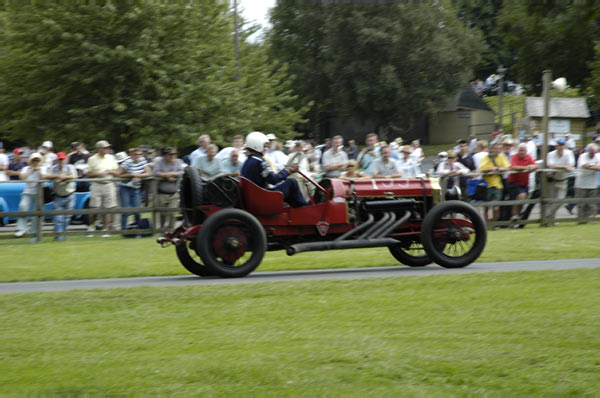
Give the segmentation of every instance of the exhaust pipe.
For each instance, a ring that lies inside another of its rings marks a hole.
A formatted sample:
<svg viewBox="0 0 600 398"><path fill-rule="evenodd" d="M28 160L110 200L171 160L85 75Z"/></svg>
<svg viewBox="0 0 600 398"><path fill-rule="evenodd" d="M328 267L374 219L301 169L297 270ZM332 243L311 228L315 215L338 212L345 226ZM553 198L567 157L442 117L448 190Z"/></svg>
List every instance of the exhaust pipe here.
<svg viewBox="0 0 600 398"><path fill-rule="evenodd" d="M361 231L371 225L374 221L374 217L372 213L369 213L368 218L365 222L353 229L347 232L335 239L335 241L340 241L352 235Z"/></svg>
<svg viewBox="0 0 600 398"><path fill-rule="evenodd" d="M410 218L411 213L410 211L406 211L406 212L403 217L402 217L397 221L388 227L384 228L383 229L380 233L374 236L373 238L381 238L386 236L391 232L393 231L399 226L405 222Z"/></svg>
<svg viewBox="0 0 600 398"><path fill-rule="evenodd" d="M364 239L368 239L369 236L376 230L381 226L387 222L391 216L389 212L385 212L381 219L377 221L374 225L361 235L358 238L358 240Z"/></svg>
<svg viewBox="0 0 600 398"><path fill-rule="evenodd" d="M340 241L313 242L301 243L289 246L286 250L287 255L291 256L298 253L312 251L337 250L374 247L385 247L397 244L398 240L391 238L381 238L379 239L364 239Z"/></svg>
<svg viewBox="0 0 600 398"><path fill-rule="evenodd" d="M373 230L370 235L368 235L367 239L371 239L376 237L379 235L380 231L385 229L395 222L396 218L396 214L394 213L390 213L390 215L389 220Z"/></svg>

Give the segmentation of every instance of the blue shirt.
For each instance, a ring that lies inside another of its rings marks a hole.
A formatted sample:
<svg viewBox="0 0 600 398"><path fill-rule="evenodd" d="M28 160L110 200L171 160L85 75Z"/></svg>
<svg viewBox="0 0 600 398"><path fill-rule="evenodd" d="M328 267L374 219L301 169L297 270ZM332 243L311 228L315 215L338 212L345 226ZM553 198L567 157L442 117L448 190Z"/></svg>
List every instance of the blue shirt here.
<svg viewBox="0 0 600 398"><path fill-rule="evenodd" d="M242 166L243 168L243 163L238 160L237 164L233 165L231 161L231 159L226 159L222 161L221 168L222 172L225 173L229 174L231 173L235 173L239 171L241 172Z"/></svg>
<svg viewBox="0 0 600 398"><path fill-rule="evenodd" d="M26 165L26 163L25 163L20 160L12 163L9 163L8 168L8 170L13 171L21 171ZM10 180L19 180L19 176L18 175L16 176L10 176Z"/></svg>
<svg viewBox="0 0 600 398"><path fill-rule="evenodd" d="M213 177L221 173L221 162L215 158L209 161L207 156L202 156L195 159L191 166L201 170L201 172L209 177Z"/></svg>
<svg viewBox="0 0 600 398"><path fill-rule="evenodd" d="M246 178L262 188L267 189L269 184L274 185L284 180L288 177L289 173L284 169L278 173L274 173L267 162L263 159L261 155L251 155L244 163L241 172L241 176Z"/></svg>

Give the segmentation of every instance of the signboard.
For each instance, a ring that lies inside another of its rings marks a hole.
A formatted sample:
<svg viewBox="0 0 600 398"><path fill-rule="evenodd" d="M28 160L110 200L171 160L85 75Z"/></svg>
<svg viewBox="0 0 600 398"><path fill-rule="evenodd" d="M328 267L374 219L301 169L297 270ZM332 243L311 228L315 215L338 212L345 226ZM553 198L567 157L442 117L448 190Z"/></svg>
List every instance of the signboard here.
<svg viewBox="0 0 600 398"><path fill-rule="evenodd" d="M566 119L551 119L549 120L548 131L551 133L556 133L565 134L570 132L570 120Z"/></svg>

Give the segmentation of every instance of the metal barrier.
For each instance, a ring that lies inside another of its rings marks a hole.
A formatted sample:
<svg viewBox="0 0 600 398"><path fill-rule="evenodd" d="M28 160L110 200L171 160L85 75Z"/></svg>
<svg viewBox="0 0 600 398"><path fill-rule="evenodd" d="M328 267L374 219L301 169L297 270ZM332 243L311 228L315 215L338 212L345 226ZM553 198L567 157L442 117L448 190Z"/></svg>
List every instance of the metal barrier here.
<svg viewBox="0 0 600 398"><path fill-rule="evenodd" d="M549 205L558 203L566 205L571 204L591 203L597 206L600 202L600 197L590 198L585 198L567 197L563 199L558 199L551 197L550 192L543 192L541 187L536 186L535 190L529 193L530 197L536 190L539 194L539 197L522 200L480 201L467 200L470 204L479 209L485 208L482 210L487 212L486 208L497 206L501 207L519 205L539 205L541 218L530 220L529 219L513 221L509 220L497 221L486 221L488 228L508 226L511 225L522 225L539 223L543 226L548 226L552 220L556 221L579 222L589 222L600 219L597 212L593 212L591 217L587 218L558 218L550 217L549 211ZM522 171L510 171L506 172L487 173L471 172L458 177L473 177L478 178L487 176L526 173ZM457 176L438 175L434 175L440 179L440 186L442 191L441 200L445 200L448 182L449 178L453 178ZM541 178L546 178L546 173L555 173L557 169L538 169L527 173L541 173ZM580 171L576 169L573 173L577 173Z"/></svg>
<svg viewBox="0 0 600 398"><path fill-rule="evenodd" d="M33 235L39 242L43 236L54 236L59 235L53 231L49 232L43 232L43 224L44 218L48 216L65 215L93 215L135 213L152 213L152 219L150 232L146 229L138 229L118 230L111 228L107 231L96 231L92 232L84 231L68 231L59 234L68 236L93 234L96 235L109 233L110 234L127 235L150 234L155 235L156 233L165 231L165 228L156 228L158 217L161 213L179 213L181 209L177 208L158 207L156 199L158 194L158 186L157 181L161 179L153 176L141 179L147 181L151 181L150 187L150 191L152 198L151 206L134 208L128 207L102 208L75 209L69 210L43 210L44 204L43 190L44 184L48 184L50 180L20 180L0 181L0 184L21 183L37 183L35 210L23 211L0 212L0 218L7 217L37 217L36 229ZM68 182L109 182L128 181L128 179L114 178L99 178L95 179L89 178L72 179ZM0 235L0 239L13 238L12 235ZM111 224L115 224L115 220L111 220Z"/></svg>

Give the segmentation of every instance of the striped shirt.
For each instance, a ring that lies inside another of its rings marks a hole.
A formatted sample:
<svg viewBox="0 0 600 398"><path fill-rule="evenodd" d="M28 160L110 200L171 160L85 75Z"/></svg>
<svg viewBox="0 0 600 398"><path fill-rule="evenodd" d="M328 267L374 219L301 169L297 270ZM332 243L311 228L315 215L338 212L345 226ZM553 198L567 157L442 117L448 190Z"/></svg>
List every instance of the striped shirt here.
<svg viewBox="0 0 600 398"><path fill-rule="evenodd" d="M125 172L125 174L143 174L145 170L145 166L149 163L144 159L146 158L141 158L137 163L131 158L124 161L120 166ZM127 180L119 182L119 185L128 187L133 188L141 188L141 181L138 179L135 183L131 180Z"/></svg>

